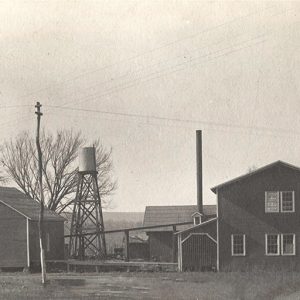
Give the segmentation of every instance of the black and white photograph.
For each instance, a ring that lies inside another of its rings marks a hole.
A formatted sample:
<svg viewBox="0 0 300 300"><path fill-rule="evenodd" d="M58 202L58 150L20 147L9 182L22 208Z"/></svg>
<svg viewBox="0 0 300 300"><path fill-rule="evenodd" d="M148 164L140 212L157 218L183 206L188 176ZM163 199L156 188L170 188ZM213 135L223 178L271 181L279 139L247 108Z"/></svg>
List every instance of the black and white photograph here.
<svg viewBox="0 0 300 300"><path fill-rule="evenodd" d="M300 1L116 0L0 0L0 299L14 299L203 300L266 300L300 300Z"/></svg>

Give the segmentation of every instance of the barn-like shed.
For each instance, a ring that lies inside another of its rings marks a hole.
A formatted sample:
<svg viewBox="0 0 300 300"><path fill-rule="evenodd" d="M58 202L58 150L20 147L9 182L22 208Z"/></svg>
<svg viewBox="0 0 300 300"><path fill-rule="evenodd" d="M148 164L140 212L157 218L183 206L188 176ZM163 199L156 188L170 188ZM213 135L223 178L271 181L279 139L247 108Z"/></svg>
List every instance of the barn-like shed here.
<svg viewBox="0 0 300 300"><path fill-rule="evenodd" d="M34 263L38 263L40 255L38 225L40 206L38 202L28 197L17 189L9 187L0 187L0 236L1 240L0 247L0 268L11 267L18 267L29 268ZM65 219L49 209L45 208L44 214L45 240L45 252L46 260L64 260L64 223Z"/></svg>
<svg viewBox="0 0 300 300"><path fill-rule="evenodd" d="M176 261L177 257L177 235L174 235L174 232L189 229L192 225L180 225L178 226L172 226L149 229L146 232L149 238L149 245L150 259L155 259L162 262L169 262ZM180 206L147 206L145 212L143 226L150 226L188 222L193 223L195 213L199 212L199 207L196 205L184 205ZM202 222L215 217L216 207L215 205L204 205Z"/></svg>
<svg viewBox="0 0 300 300"><path fill-rule="evenodd" d="M176 233L178 240L178 267L180 271L209 271L217 269L217 218L212 218L200 224L181 231Z"/></svg>

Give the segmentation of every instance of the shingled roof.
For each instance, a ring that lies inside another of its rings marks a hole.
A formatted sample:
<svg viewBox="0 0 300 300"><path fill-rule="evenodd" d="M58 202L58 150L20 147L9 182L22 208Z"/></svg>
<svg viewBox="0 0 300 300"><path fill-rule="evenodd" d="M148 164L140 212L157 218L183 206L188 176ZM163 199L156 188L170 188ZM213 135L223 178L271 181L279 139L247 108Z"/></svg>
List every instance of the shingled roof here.
<svg viewBox="0 0 300 300"><path fill-rule="evenodd" d="M0 187L0 202L14 210L25 217L31 220L37 221L39 218L40 208L40 204L34 200L28 197L23 193L17 189L12 187ZM45 207L44 212L44 221L64 221L65 219L49 209Z"/></svg>
<svg viewBox="0 0 300 300"><path fill-rule="evenodd" d="M143 226L148 226L168 224L177 223L189 222L193 222L192 216L198 209L197 205L186 205L182 206L146 206L145 212ZM216 205L204 205L203 208L204 215L208 216L215 217L216 213ZM146 232L155 231L173 231L172 227L163 227L161 228L150 229ZM178 229L182 230L186 228L190 227L190 225L181 225Z"/></svg>

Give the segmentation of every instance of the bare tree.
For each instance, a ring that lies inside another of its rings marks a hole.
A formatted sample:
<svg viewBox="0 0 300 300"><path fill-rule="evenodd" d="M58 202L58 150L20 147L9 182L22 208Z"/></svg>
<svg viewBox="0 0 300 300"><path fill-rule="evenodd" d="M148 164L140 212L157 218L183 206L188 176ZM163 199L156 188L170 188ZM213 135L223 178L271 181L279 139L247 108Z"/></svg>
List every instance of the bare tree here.
<svg viewBox="0 0 300 300"><path fill-rule="evenodd" d="M0 171L0 184L5 184L8 180L7 176L4 175L3 172Z"/></svg>
<svg viewBox="0 0 300 300"><path fill-rule="evenodd" d="M77 173L78 169L76 161L79 148L86 144L86 140L82 137L81 133L75 133L71 130L60 130L55 135L43 132L41 135L41 146L43 154L43 182L45 198L45 203L48 208L59 213L63 211L72 204L75 195L77 180ZM0 158L9 179L13 180L23 191L26 195L39 201L37 169L38 167L37 153L33 137L30 136L28 132L24 132L15 138L5 142L1 148ZM99 140L92 142L96 149L97 167L100 194L104 206L109 204L110 196L116 188L117 184L113 177L112 171L113 167L112 162L112 149L107 149L101 144Z"/></svg>

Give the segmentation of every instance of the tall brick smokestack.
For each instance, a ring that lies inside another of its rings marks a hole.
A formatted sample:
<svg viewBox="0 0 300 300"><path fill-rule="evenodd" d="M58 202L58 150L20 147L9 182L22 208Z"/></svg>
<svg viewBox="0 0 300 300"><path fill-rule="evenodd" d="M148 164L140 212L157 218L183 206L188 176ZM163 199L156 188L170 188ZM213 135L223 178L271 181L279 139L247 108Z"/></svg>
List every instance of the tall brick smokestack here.
<svg viewBox="0 0 300 300"><path fill-rule="evenodd" d="M203 178L202 173L203 175L202 166L202 132L201 130L197 130L196 133L196 154L197 174L197 201L198 211L201 213L203 213Z"/></svg>

